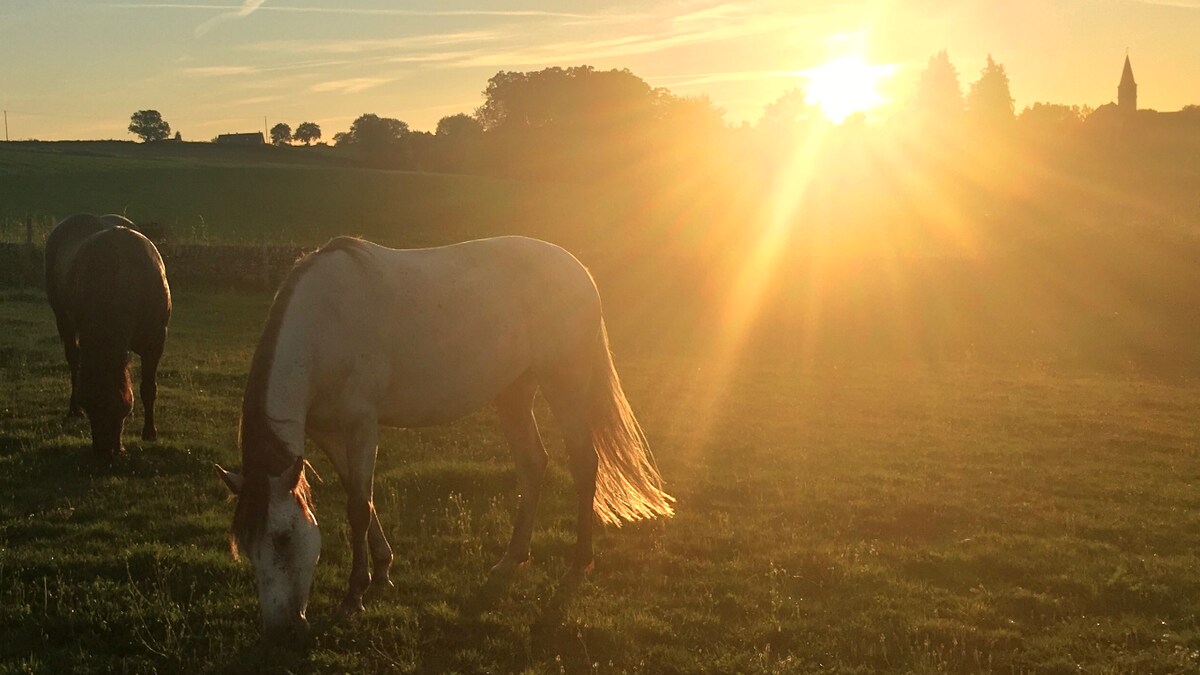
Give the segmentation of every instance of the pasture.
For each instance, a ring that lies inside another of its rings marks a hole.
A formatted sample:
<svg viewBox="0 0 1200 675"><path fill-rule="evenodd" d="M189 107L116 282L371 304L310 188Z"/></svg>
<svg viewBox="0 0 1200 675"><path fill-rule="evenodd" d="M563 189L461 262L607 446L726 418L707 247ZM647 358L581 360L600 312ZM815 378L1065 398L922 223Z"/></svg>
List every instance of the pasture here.
<svg viewBox="0 0 1200 675"><path fill-rule="evenodd" d="M747 348L723 361L695 318L637 311L636 295L600 276L618 368L679 509L674 520L605 529L597 539L597 570L577 589L558 587L572 535L571 490L560 441L543 405L539 411L553 462L533 541L533 565L499 593L484 588L485 572L504 550L516 502L514 472L497 426L486 411L445 428L385 432L381 442L375 501L396 554L393 592L348 621L332 621L349 565L342 490L324 457L309 455L325 481L314 490L325 539L309 610L316 632L309 650L291 653L261 645L252 569L230 559L226 543L232 507L210 464L238 465L235 428L247 365L270 298L268 294L180 289L159 381L159 442L138 440L139 405L126 431L127 454L110 466L91 461L85 424L65 424L66 370L45 298L40 292L0 290L0 672L796 672L1193 672L1200 667L1200 524L1199 383L1186 375L1063 361L1029 350L1007 358L914 359L896 356L797 358L795 343L777 326L765 326Z"/></svg>
<svg viewBox="0 0 1200 675"><path fill-rule="evenodd" d="M359 234L396 247L436 244L502 233L541 236L575 251L597 276L620 376L678 506L674 520L606 528L597 536L597 570L578 589L559 586L573 534L572 492L560 438L544 404L538 410L552 464L533 539L533 564L503 590L485 588L485 574L506 546L517 501L514 469L497 425L487 410L444 428L384 431L376 476L376 504L395 553L394 590L351 620L332 620L350 566L343 491L325 458L309 454L325 483L313 485L324 541L309 611L315 630L310 649L293 653L261 644L253 572L227 552L232 505L211 464L236 467L235 429L250 358L270 300L270 293L176 285L171 332L159 374L158 443L139 441L140 404L127 424L126 454L110 466L91 460L86 423L64 423L68 370L41 290L0 289L0 672L997 672L1180 673L1200 670L1200 452L1200 295L1193 171L1097 175L1034 175L1022 189L955 192L964 221L934 226L903 213L871 231L871 199L858 219L828 220L861 241L889 243L911 234L920 251L836 257L815 207L780 241L778 258L752 258L766 228L761 196L636 180L580 185L358 169L312 154L180 145L11 143L0 147L0 241L23 241L25 217L42 223L75 211L116 212L165 226L177 242L319 244L335 234Z"/></svg>

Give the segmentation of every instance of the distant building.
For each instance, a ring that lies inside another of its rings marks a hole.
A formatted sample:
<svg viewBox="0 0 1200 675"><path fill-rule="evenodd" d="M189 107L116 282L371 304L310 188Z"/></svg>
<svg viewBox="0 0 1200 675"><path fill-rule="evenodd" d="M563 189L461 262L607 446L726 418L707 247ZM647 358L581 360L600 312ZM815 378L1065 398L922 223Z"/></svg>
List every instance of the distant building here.
<svg viewBox="0 0 1200 675"><path fill-rule="evenodd" d="M1132 113L1137 111L1137 85L1134 78L1129 57L1127 55L1125 60L1122 74L1120 82L1118 86L1118 97L1117 104L1119 109L1123 112L1127 112Z"/></svg>
<svg viewBox="0 0 1200 675"><path fill-rule="evenodd" d="M218 144L241 145L265 145L265 139L262 132L253 132L251 133L239 133L223 134L219 135L214 139L214 143Z"/></svg>

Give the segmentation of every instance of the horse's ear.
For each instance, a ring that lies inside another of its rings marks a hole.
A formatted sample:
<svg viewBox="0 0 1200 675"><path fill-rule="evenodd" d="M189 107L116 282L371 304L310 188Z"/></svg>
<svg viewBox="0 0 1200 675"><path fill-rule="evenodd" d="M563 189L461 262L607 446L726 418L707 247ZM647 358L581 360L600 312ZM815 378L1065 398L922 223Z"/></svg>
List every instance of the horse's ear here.
<svg viewBox="0 0 1200 675"><path fill-rule="evenodd" d="M302 457L298 457L291 467L281 476L283 484L289 491L295 488L298 484L305 466L305 461Z"/></svg>
<svg viewBox="0 0 1200 675"><path fill-rule="evenodd" d="M227 471L217 464L213 464L221 479L232 493L235 495L239 494L242 488L244 480L241 475Z"/></svg>

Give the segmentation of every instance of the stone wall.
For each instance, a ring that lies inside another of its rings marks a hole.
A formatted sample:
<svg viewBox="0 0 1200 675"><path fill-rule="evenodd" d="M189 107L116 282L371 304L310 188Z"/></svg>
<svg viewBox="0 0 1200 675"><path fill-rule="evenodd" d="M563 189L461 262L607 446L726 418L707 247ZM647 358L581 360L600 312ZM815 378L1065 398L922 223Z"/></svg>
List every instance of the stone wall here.
<svg viewBox="0 0 1200 675"><path fill-rule="evenodd" d="M276 287L295 262L306 251L299 246L256 246L175 244L165 243L158 246L167 270L168 281L175 287L184 287L188 285L270 289ZM34 245L19 243L0 243L0 285L10 287L41 287L43 283L43 249Z"/></svg>

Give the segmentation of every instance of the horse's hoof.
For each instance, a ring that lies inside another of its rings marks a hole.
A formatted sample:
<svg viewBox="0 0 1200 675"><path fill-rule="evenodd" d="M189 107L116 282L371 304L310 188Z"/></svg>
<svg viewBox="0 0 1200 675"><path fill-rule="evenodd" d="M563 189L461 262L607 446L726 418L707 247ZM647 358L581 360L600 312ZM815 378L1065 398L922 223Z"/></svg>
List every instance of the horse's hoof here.
<svg viewBox="0 0 1200 675"><path fill-rule="evenodd" d="M566 571L562 579L563 583L576 584L581 583L587 579L588 575L594 571L595 564L593 559L583 566L574 565Z"/></svg>
<svg viewBox="0 0 1200 675"><path fill-rule="evenodd" d="M152 430L146 431L145 429L142 433L142 438L144 441L153 442L157 440L157 434L156 430Z"/></svg>
<svg viewBox="0 0 1200 675"><path fill-rule="evenodd" d="M339 617L348 617L364 611L364 607L361 598L353 598L347 597L338 605L337 613Z"/></svg>
<svg viewBox="0 0 1200 675"><path fill-rule="evenodd" d="M372 579L372 581L364 595L365 602L372 602L378 600L394 588L394 583L389 579L384 576L380 582L378 575Z"/></svg>
<svg viewBox="0 0 1200 675"><path fill-rule="evenodd" d="M489 570L489 578L509 578L519 570L524 570L531 567L531 557L527 556L522 560L518 561L511 559L506 556Z"/></svg>

